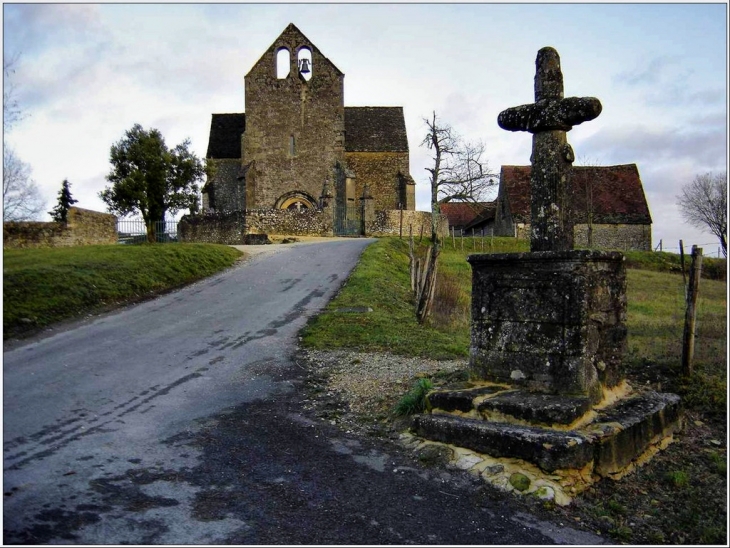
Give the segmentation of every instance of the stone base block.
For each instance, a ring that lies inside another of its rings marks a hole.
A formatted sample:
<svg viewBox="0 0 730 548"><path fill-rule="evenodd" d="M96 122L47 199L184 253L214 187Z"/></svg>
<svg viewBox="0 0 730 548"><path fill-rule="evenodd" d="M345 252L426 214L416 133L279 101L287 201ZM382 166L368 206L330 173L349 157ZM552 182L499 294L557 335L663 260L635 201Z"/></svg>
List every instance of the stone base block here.
<svg viewBox="0 0 730 548"><path fill-rule="evenodd" d="M472 325L470 357L470 369L474 377L491 382L513 384L535 391L551 394L590 396L595 403L601 396L602 389L615 387L623 378L621 364L626 345L626 281L623 257L619 252L578 251L471 255L467 258L472 267Z"/></svg>
<svg viewBox="0 0 730 548"><path fill-rule="evenodd" d="M653 445L670 436L681 428L680 399L678 395L648 391L632 395L603 409L596 409L590 421L578 428L568 430L526 424L507 420L493 421L438 412L414 417L412 425L413 432L420 437L465 448L494 457L518 458L533 464L548 473L558 470L581 469L592 463L594 473L604 477L619 474ZM584 407L584 402L567 401L561 411L556 412L557 401L540 402L543 396L514 391L490 397L479 403L478 407L484 407L484 402L491 402L493 407L510 413L517 418L525 419L532 404L533 418L548 414L566 415L564 420L568 420ZM461 401L461 411L465 412L463 402L452 394L443 401ZM440 400L429 395L432 405ZM473 391L464 397L473 396Z"/></svg>

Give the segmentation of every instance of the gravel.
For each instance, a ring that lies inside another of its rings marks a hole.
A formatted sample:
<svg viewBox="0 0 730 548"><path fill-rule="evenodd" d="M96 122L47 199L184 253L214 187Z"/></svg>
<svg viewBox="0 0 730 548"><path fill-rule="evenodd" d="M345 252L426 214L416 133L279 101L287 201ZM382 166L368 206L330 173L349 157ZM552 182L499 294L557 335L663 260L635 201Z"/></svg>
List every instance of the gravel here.
<svg viewBox="0 0 730 548"><path fill-rule="evenodd" d="M398 427L391 414L392 408L404 394L408 392L419 377L432 377L436 386L460 376L467 366L467 359L443 361L394 355L386 353L368 353L342 350L334 351L324 351L301 349L296 360L310 372L309 385L312 392L308 406L315 409L319 417L328 418L334 424L339 424L347 429L368 432L390 430L389 424Z"/></svg>

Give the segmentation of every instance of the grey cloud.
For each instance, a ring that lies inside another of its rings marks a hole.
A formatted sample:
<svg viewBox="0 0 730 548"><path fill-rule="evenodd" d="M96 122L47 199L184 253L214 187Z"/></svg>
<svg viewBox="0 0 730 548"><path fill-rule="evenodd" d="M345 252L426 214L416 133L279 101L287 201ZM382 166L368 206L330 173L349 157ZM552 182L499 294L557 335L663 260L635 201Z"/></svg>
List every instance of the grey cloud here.
<svg viewBox="0 0 730 548"><path fill-rule="evenodd" d="M666 67L677 63L678 61L675 57L669 56L659 56L648 61L644 66L628 71L622 72L614 76L614 82L624 84L630 86L635 86L647 84L657 84L665 72Z"/></svg>
<svg viewBox="0 0 730 548"><path fill-rule="evenodd" d="M722 127L701 128L691 132L679 132L675 129L655 130L639 125L601 131L584 140L581 146L582 150L590 150L602 155L611 163L630 163L635 162L640 164L666 162L675 163L681 161L687 161L698 166L708 166L723 165L727 162L726 129Z"/></svg>
<svg viewBox="0 0 730 548"><path fill-rule="evenodd" d="M667 107L665 106L684 107L695 106L699 107L708 106L720 106L724 105L727 97L725 88L718 88L694 90L688 89L685 81L677 81L676 83L658 87L649 91L644 95L642 100L645 105Z"/></svg>
<svg viewBox="0 0 730 548"><path fill-rule="evenodd" d="M98 39L102 34L102 29L98 6L87 4L6 4L4 8L4 49L12 54L16 53L29 54L43 50L50 45L56 46L81 39Z"/></svg>

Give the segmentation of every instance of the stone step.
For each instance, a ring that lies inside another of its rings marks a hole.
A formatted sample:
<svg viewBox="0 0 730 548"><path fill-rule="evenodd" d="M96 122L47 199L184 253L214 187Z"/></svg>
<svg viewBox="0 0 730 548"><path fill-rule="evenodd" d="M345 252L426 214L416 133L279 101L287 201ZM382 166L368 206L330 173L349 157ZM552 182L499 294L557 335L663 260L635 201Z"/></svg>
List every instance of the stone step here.
<svg viewBox="0 0 730 548"><path fill-rule="evenodd" d="M477 410L481 416L488 417L490 412L496 411L526 422L549 426L555 424L570 425L590 411L592 406L590 398L586 396L571 396L535 393L523 391L512 391L486 399L477 405Z"/></svg>
<svg viewBox="0 0 730 548"><path fill-rule="evenodd" d="M467 413L475 409L475 405L474 400L482 396L498 393L507 389L507 387L496 385L478 387L454 390L439 390L431 392L427 395L428 402L433 409L438 409L449 412L456 411Z"/></svg>
<svg viewBox="0 0 730 548"><path fill-rule="evenodd" d="M556 431L538 427L501 423L450 415L430 414L414 416L412 427L413 431L420 437L469 449L495 457L519 458L532 463L549 472L560 469L582 468L593 459L593 451L589 438L573 432Z"/></svg>
<svg viewBox="0 0 730 548"><path fill-rule="evenodd" d="M537 426L530 426L440 414L419 415L413 418L412 430L420 437L462 447L498 458L502 457L517 458L533 463L548 473L561 469L580 469L592 461L596 472L604 476L614 474L622 470L654 444L681 428L680 414L681 410L679 397L674 394L664 394L648 391L627 398L599 412L594 421L578 430L566 431Z"/></svg>
<svg viewBox="0 0 730 548"><path fill-rule="evenodd" d="M497 412L525 422L549 426L554 424L571 425L591 409L591 400L586 396L570 396L536 393L520 390L516 390L504 385L490 385L478 387L452 390L446 389L430 392L427 397L431 408L447 412L457 411L464 413L474 411L487 419L491 412Z"/></svg>

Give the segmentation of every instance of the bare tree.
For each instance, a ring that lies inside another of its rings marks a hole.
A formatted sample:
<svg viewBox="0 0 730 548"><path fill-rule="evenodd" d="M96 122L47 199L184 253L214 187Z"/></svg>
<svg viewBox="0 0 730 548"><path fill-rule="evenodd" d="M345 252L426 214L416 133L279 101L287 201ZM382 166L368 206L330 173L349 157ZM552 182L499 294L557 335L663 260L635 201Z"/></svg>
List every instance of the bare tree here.
<svg viewBox="0 0 730 548"><path fill-rule="evenodd" d="M485 147L483 142L464 141L451 126L440 121L434 111L431 119L424 119L428 132L421 144L433 152L433 166L425 169L430 173L431 201L433 217L432 228L432 243L437 244L437 231L436 222L440 214L440 205L452 201L456 201L476 203L485 199L488 191L498 183L499 175L489 171L488 162L484 157Z"/></svg>
<svg viewBox="0 0 730 548"><path fill-rule="evenodd" d="M36 183L30 177L30 166L19 159L9 147L5 146L3 152L3 221L24 221L37 220L45 210L46 204Z"/></svg>
<svg viewBox="0 0 730 548"><path fill-rule="evenodd" d="M3 221L26 221L39 219L46 206L38 186L30 177L30 166L19 159L3 140ZM4 88L3 93L3 119L5 134L18 122L24 117L16 97L14 84L10 82L10 77L14 72L14 66L18 59L17 55L3 59Z"/></svg>
<svg viewBox="0 0 730 548"><path fill-rule="evenodd" d="M7 132L18 122L24 117L23 113L17 100L15 90L15 84L10 81L10 77L15 71L14 67L18 59L17 54L7 59L3 58L3 69L4 79L3 83L4 87L3 92L3 119L4 131Z"/></svg>
<svg viewBox="0 0 730 548"><path fill-rule="evenodd" d="M682 192L677 198L677 204L684 220L694 227L701 229L707 229L719 239L724 256L727 257L727 172L718 173L709 172L704 174L696 176L693 181L682 188Z"/></svg>
<svg viewBox="0 0 730 548"><path fill-rule="evenodd" d="M429 313L435 289L438 256L440 252L439 230L440 212L440 205L453 200L475 202L483 199L487 190L496 184L497 176L489 172L487 162L483 159L485 148L483 143L464 142L451 126L440 121L434 111L432 117L424 120L428 130L421 144L433 152L433 166L426 169L430 174L432 216L431 229L431 245L420 277L422 281L417 295L416 314L418 322L422 324Z"/></svg>

